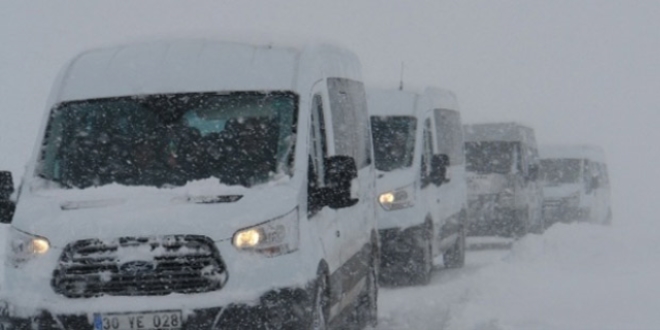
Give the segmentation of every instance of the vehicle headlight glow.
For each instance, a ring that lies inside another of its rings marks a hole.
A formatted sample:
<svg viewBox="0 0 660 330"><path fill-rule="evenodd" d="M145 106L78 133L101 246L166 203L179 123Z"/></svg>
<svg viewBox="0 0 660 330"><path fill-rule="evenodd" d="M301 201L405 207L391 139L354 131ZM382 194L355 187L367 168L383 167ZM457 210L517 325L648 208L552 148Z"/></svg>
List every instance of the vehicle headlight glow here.
<svg viewBox="0 0 660 330"><path fill-rule="evenodd" d="M10 244L11 254L9 259L15 267L27 261L40 255L46 254L50 249L50 242L44 237L35 236L15 229L12 229L10 236Z"/></svg>
<svg viewBox="0 0 660 330"><path fill-rule="evenodd" d="M379 195L378 200L380 204L384 209L388 211L401 209L410 207L414 206L414 198L415 188L414 184L391 191L383 193Z"/></svg>
<svg viewBox="0 0 660 330"><path fill-rule="evenodd" d="M299 230L298 207L285 215L265 222L255 226L237 231L233 236L232 243L238 250L245 251L253 251L271 257L292 252L298 249L299 239Z"/></svg>

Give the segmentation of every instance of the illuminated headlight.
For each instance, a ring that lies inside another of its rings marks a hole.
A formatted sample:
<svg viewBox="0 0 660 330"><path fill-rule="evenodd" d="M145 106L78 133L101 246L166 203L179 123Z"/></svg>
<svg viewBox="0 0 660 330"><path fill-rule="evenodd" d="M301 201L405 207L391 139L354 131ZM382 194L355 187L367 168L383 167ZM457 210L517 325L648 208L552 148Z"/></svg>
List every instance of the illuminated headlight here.
<svg viewBox="0 0 660 330"><path fill-rule="evenodd" d="M415 192L414 185L410 185L405 187L400 188L393 191L382 193L384 194L379 195L378 200L380 204L384 209L389 211L411 207L414 205L415 196Z"/></svg>
<svg viewBox="0 0 660 330"><path fill-rule="evenodd" d="M292 252L298 249L299 239L299 228L298 207L285 215L268 221L256 226L240 230L233 235L232 243L238 250L245 251L252 251L272 257Z"/></svg>
<svg viewBox="0 0 660 330"><path fill-rule="evenodd" d="M10 236L10 253L9 260L13 266L17 266L38 256L46 254L50 248L50 242L44 237L34 236L15 229L12 229Z"/></svg>

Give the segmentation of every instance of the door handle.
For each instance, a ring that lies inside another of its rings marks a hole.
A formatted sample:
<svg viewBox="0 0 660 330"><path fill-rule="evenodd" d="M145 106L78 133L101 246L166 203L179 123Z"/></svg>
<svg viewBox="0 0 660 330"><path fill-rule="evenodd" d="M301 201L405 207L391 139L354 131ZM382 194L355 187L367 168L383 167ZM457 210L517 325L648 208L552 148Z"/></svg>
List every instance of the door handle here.
<svg viewBox="0 0 660 330"><path fill-rule="evenodd" d="M340 231L336 231L336 237L340 237Z"/></svg>

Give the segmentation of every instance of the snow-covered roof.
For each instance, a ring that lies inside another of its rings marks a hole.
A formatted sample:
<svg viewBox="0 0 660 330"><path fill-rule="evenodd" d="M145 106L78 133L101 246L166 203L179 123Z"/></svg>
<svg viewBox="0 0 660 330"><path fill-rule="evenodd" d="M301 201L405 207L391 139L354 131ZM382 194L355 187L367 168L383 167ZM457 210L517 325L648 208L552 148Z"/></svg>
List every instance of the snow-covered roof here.
<svg viewBox="0 0 660 330"><path fill-rule="evenodd" d="M315 81L323 77L339 77L361 81L359 60L354 54L341 48L325 44L277 47L272 45L256 45L234 42L198 39L178 39L146 42L93 50L83 53L70 62L66 68L51 100L55 103L72 100L146 94L215 91L260 90L296 90L301 86L310 86Z"/></svg>
<svg viewBox="0 0 660 330"><path fill-rule="evenodd" d="M494 123L472 124L464 125L464 134L466 142L475 141L505 141L509 142L526 141L532 139L534 134L532 128L523 125L515 122L508 122L506 123Z"/></svg>
<svg viewBox="0 0 660 330"><path fill-rule="evenodd" d="M458 101L456 95L452 91L445 89L434 87L427 87L422 95L427 96L430 101L433 109L443 109L459 111Z"/></svg>
<svg viewBox="0 0 660 330"><path fill-rule="evenodd" d="M416 108L418 99L418 95L412 92L393 89L383 89L367 88L367 99L370 115L385 116L416 116Z"/></svg>
<svg viewBox="0 0 660 330"><path fill-rule="evenodd" d="M586 159L603 163L605 163L606 159L604 151L601 147L590 145L544 145L539 148L540 157L543 159Z"/></svg>

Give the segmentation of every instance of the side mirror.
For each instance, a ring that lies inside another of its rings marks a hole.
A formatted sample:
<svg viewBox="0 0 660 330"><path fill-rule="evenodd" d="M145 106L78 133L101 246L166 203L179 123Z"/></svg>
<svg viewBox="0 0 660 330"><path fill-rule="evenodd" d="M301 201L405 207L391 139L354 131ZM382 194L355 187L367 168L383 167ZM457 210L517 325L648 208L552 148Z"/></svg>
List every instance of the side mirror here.
<svg viewBox="0 0 660 330"><path fill-rule="evenodd" d="M438 186L442 184L450 181L447 175L447 168L449 167L450 161L449 156L445 154L439 154L437 155L433 155L431 159L431 165L430 182Z"/></svg>
<svg viewBox="0 0 660 330"><path fill-rule="evenodd" d="M357 165L353 157L338 155L329 157L325 159L325 165L326 191L324 192L326 205L334 209L349 207L355 205L359 199L353 199L351 195L351 190L352 180L358 177Z"/></svg>
<svg viewBox="0 0 660 330"><path fill-rule="evenodd" d="M14 214L15 208L15 204L13 201L9 200L0 200L0 223L11 223Z"/></svg>
<svg viewBox="0 0 660 330"><path fill-rule="evenodd" d="M15 209L15 203L9 199L14 191L13 179L11 172L5 171L0 171L0 223L10 223L13 217Z"/></svg>
<svg viewBox="0 0 660 330"><path fill-rule="evenodd" d="M13 178L11 172L7 171L0 171L0 200L8 200L10 197L12 193L13 195L14 189Z"/></svg>

